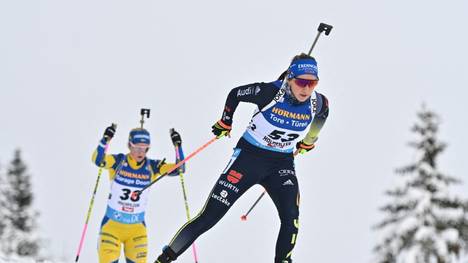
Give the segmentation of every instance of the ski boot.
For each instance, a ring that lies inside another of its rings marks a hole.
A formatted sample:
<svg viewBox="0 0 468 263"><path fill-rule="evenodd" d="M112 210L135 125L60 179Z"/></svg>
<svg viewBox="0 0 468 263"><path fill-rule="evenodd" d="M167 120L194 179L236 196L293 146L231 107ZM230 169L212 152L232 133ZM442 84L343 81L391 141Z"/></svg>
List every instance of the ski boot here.
<svg viewBox="0 0 468 263"><path fill-rule="evenodd" d="M175 252L168 246L167 246L163 248L163 253L158 257L154 263L170 263L176 260L177 256Z"/></svg>

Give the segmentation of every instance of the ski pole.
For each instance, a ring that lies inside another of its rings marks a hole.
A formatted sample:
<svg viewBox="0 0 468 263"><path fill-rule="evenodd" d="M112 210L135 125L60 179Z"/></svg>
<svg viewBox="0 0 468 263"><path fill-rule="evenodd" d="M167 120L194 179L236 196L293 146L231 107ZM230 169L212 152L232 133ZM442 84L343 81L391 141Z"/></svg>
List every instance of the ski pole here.
<svg viewBox="0 0 468 263"><path fill-rule="evenodd" d="M311 55L312 51L316 44L320 36L324 31L326 36L327 35L328 36L329 35L333 27L333 26L324 23L320 23L318 28L318 32L314 41L308 53L309 57Z"/></svg>
<svg viewBox="0 0 468 263"><path fill-rule="evenodd" d="M103 169L103 163L101 163L98 172L98 174L94 188L90 202L84 226L82 232L77 253L75 260L75 262L78 262L81 251L84 241L85 236L87 231L88 225L94 202L95 197L100 179ZM108 139L107 139L104 151L104 156L107 151L109 146L108 142L110 140ZM112 126L115 130L117 125L113 123Z"/></svg>
<svg viewBox="0 0 468 263"><path fill-rule="evenodd" d="M289 69L287 70L286 70L280 75L279 79L284 79L281 86L279 90L271 102L254 114L254 116L260 113L261 112L263 112L272 107L279 101L280 101L286 92L287 85L287 81L285 81L285 80L289 73ZM333 26L324 23L320 23L318 28L318 32L312 45L307 55L311 55L312 51L316 44L320 36L324 31L326 36L328 36L332 30Z"/></svg>
<svg viewBox="0 0 468 263"><path fill-rule="evenodd" d="M244 221L248 220L247 219L248 214L252 211L259 201L262 199L266 192L266 190L264 190L254 203L247 212L247 213L241 216L241 220ZM297 149L296 152L295 151L294 156L296 156L299 152Z"/></svg>
<svg viewBox="0 0 468 263"><path fill-rule="evenodd" d="M140 193L150 187L161 179L165 176L178 168L190 159L208 146L216 140L219 138L216 136L215 136L206 143L187 156L185 159L176 164L173 168L166 172L160 175L157 179L153 181L149 184L140 190Z"/></svg>
<svg viewBox="0 0 468 263"><path fill-rule="evenodd" d="M191 218L190 215L190 211L189 207L188 202L185 185L184 178L184 176L180 168L179 170L179 176L181 184L183 194L184 202L186 213L187 218L188 222ZM198 263L198 259L196 247L195 242L193 242L192 245L192 250L194 258L194 262L197 263ZM176 159L179 160L180 160L179 150L179 146L176 145L175 147L176 153Z"/></svg>
<svg viewBox="0 0 468 263"><path fill-rule="evenodd" d="M264 190L254 203L247 212L247 213L241 216L241 220L244 221L248 220L247 219L248 214L249 214L261 199L262 199L266 192L266 190Z"/></svg>
<svg viewBox="0 0 468 263"><path fill-rule="evenodd" d="M143 127L145 120L144 121L145 115L147 119L148 118L150 117L150 109L148 109L142 108L140 111L141 118L140 122L141 126L141 129L143 129Z"/></svg>

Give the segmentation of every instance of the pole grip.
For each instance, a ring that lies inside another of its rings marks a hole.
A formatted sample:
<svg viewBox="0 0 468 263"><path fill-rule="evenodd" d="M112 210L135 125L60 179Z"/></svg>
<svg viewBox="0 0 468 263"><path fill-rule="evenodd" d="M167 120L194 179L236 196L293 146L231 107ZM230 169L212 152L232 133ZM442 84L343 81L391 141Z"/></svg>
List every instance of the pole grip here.
<svg viewBox="0 0 468 263"><path fill-rule="evenodd" d="M140 110L140 115L141 113L142 117L146 115L146 118L149 118L150 116L150 109L143 108Z"/></svg>
<svg viewBox="0 0 468 263"><path fill-rule="evenodd" d="M329 35L333 27L333 26L323 23L320 23L318 29L319 32L325 32L325 35Z"/></svg>
<svg viewBox="0 0 468 263"><path fill-rule="evenodd" d="M150 117L150 109L142 108L140 111L141 118L140 122L142 130L143 128L145 115L147 119L148 118Z"/></svg>

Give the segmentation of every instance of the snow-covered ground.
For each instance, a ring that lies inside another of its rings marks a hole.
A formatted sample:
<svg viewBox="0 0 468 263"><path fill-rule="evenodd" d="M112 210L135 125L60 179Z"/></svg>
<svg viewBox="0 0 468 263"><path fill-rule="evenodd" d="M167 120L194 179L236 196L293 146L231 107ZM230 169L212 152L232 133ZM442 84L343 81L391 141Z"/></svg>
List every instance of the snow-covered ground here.
<svg viewBox="0 0 468 263"><path fill-rule="evenodd" d="M64 263L59 261L42 260L38 260L30 258L22 258L14 256L8 257L1 255L0 256L0 263Z"/></svg>

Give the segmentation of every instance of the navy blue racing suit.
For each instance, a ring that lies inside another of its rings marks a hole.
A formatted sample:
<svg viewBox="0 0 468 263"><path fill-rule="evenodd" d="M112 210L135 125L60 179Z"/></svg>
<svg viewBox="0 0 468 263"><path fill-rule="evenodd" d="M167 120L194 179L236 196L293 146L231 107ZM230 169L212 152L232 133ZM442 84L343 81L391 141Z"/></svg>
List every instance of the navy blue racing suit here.
<svg viewBox="0 0 468 263"><path fill-rule="evenodd" d="M229 93L221 120L231 126L233 117L239 102L255 103L258 107L249 126L237 144L231 159L212 189L205 204L199 214L183 226L165 249L160 257L170 259L162 262L169 262L174 260L188 248L198 237L216 224L234 204L239 197L255 184L259 184L264 187L275 204L281 221L281 225L276 245L275 258L275 263L292 262L291 255L296 242L299 224L299 188L294 166L294 159L293 152L295 144L309 131L316 136L323 125L328 115L328 103L325 96L314 91L310 100L300 103L286 95L269 109L262 109L272 101L281 86L281 80L269 83L256 83L235 88ZM311 124L310 130L305 129Z"/></svg>

